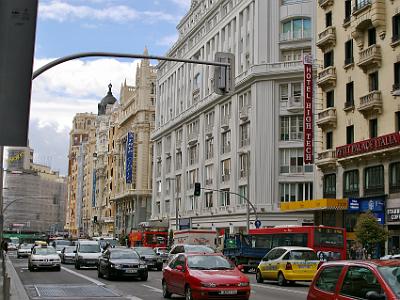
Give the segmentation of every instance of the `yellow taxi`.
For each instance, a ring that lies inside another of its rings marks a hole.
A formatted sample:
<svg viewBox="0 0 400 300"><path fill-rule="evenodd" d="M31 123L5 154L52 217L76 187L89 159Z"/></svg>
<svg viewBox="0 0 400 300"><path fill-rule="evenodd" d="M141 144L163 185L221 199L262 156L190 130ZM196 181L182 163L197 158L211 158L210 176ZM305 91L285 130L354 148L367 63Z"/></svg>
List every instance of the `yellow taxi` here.
<svg viewBox="0 0 400 300"><path fill-rule="evenodd" d="M313 249L306 247L291 247L277 247L272 249L264 256L259 265L256 272L256 279L258 283L262 283L265 280L277 280L280 286L286 285L288 282L293 283L296 281L312 281L313 277L317 271L320 263L316 254Z"/></svg>

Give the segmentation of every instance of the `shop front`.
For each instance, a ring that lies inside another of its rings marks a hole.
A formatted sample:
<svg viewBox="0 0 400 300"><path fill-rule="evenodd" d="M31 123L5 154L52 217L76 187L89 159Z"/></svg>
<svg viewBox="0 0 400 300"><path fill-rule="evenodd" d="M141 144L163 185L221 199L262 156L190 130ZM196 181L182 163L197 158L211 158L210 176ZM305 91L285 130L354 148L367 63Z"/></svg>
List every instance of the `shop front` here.
<svg viewBox="0 0 400 300"><path fill-rule="evenodd" d="M400 205L399 207L387 208L386 211L386 223L388 231L388 254L399 254L400 252Z"/></svg>

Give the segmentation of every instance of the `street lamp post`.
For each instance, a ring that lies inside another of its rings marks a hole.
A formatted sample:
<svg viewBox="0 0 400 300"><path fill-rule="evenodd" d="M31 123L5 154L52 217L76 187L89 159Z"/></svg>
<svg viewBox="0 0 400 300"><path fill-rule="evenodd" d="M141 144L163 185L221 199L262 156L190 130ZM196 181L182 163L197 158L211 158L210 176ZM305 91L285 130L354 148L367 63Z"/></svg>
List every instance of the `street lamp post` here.
<svg viewBox="0 0 400 300"><path fill-rule="evenodd" d="M0 146L0 244L3 240L3 226L4 222L3 205L3 160L4 150L4 146Z"/></svg>

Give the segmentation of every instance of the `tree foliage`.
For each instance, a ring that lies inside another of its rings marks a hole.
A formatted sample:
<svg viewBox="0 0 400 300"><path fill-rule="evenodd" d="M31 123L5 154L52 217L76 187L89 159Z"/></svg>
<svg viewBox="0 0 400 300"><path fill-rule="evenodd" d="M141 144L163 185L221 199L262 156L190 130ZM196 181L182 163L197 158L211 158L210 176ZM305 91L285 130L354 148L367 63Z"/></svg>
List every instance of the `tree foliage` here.
<svg viewBox="0 0 400 300"><path fill-rule="evenodd" d="M361 214L358 219L355 228L355 234L358 241L363 245L375 245L378 243L384 243L387 238L387 233L383 227L379 224L376 218L372 212L368 211L368 212Z"/></svg>

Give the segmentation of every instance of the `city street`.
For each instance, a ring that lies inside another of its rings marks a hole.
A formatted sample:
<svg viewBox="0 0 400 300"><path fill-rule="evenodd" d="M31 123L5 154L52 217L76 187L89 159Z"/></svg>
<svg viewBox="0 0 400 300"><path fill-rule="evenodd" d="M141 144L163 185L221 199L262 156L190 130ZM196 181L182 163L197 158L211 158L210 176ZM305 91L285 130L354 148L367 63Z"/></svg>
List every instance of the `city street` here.
<svg viewBox="0 0 400 300"><path fill-rule="evenodd" d="M102 279L97 278L97 271L94 269L87 269L75 270L73 265L63 265L61 272L47 271L43 271L29 272L27 266L27 258L16 259L14 253L10 253L11 260L25 287L31 299L122 299L140 300L143 299L163 299L162 295L161 284L162 272L151 271L147 282L132 280L122 280L122 281ZM252 285L252 294L250 299L254 300L277 299L283 300L296 299L306 299L307 291L307 284L299 284L283 288L272 282L261 284L256 283L254 274L249 274ZM183 299L183 297L172 296L176 299Z"/></svg>

